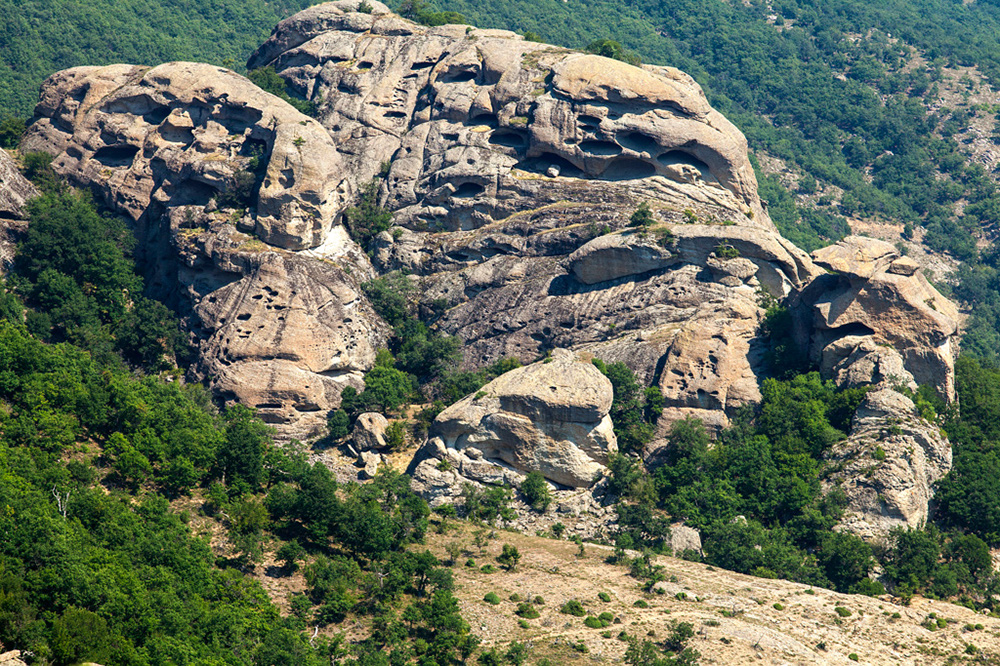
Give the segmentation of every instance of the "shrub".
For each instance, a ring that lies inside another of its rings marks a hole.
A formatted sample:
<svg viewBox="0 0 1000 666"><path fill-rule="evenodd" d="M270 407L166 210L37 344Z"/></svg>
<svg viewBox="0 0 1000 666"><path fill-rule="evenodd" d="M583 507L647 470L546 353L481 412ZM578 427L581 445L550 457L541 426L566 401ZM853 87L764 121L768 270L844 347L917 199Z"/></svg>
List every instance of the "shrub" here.
<svg viewBox="0 0 1000 666"><path fill-rule="evenodd" d="M647 229L654 224L655 220L651 210L647 202L642 202L630 217L630 226L637 227L641 229Z"/></svg>
<svg viewBox="0 0 1000 666"><path fill-rule="evenodd" d="M593 616L587 616L584 621L585 626L592 628L603 628L605 625L601 623L599 619Z"/></svg>
<svg viewBox="0 0 1000 666"><path fill-rule="evenodd" d="M605 592L601 592L598 594L598 598L602 601L606 603L610 602L611 598L609 594Z"/></svg>
<svg viewBox="0 0 1000 666"><path fill-rule="evenodd" d="M494 592L489 592L483 597L483 601L495 605L496 605L502 602L498 595Z"/></svg>
<svg viewBox="0 0 1000 666"><path fill-rule="evenodd" d="M515 614L526 619L533 619L537 618L541 615L530 602L523 602L518 604Z"/></svg>
<svg viewBox="0 0 1000 666"><path fill-rule="evenodd" d="M838 606L834 609L838 616L843 617L848 617L852 615L852 613L848 608Z"/></svg>
<svg viewBox="0 0 1000 666"><path fill-rule="evenodd" d="M587 615L580 601L574 599L566 602L560 610L561 613L567 614L579 617Z"/></svg>
<svg viewBox="0 0 1000 666"><path fill-rule="evenodd" d="M645 600L639 599L633 603L633 606L637 608L649 608L648 604Z"/></svg>
<svg viewBox="0 0 1000 666"><path fill-rule="evenodd" d="M385 429L384 437L386 444L392 451L399 451L403 449L406 443L406 425L404 421L394 421Z"/></svg>
<svg viewBox="0 0 1000 666"><path fill-rule="evenodd" d="M849 659L856 662L859 661L859 656L855 653L851 653L848 655L848 659Z"/></svg>
<svg viewBox="0 0 1000 666"><path fill-rule="evenodd" d="M731 245L727 244L721 244L715 247L714 251L717 257L721 259L734 259L739 257L740 255L739 251Z"/></svg>
<svg viewBox="0 0 1000 666"><path fill-rule="evenodd" d="M548 484L542 474L537 471L531 471L520 485L520 490L526 502L538 511L544 512L552 500Z"/></svg>
<svg viewBox="0 0 1000 666"><path fill-rule="evenodd" d="M510 544L504 544L501 553L496 559L498 563L508 571L514 571L521 558L521 555L516 547Z"/></svg>

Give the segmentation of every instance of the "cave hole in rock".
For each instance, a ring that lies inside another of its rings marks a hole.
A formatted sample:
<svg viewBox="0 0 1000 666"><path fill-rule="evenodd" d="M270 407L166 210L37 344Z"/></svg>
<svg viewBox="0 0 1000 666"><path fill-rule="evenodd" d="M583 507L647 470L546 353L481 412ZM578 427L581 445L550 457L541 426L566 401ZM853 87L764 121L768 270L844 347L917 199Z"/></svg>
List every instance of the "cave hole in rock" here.
<svg viewBox="0 0 1000 666"><path fill-rule="evenodd" d="M425 61L421 62L414 62L411 66L411 70L420 70L430 68L436 64L435 61Z"/></svg>
<svg viewBox="0 0 1000 666"><path fill-rule="evenodd" d="M374 63L370 61L362 61L357 64L356 68L363 71L373 69Z"/></svg>
<svg viewBox="0 0 1000 666"><path fill-rule="evenodd" d="M552 167L557 168L560 176L575 177L581 177L585 174L581 169L562 157L551 153L543 153L542 155L519 162L514 168L530 172L544 174Z"/></svg>
<svg viewBox="0 0 1000 666"><path fill-rule="evenodd" d="M875 335L875 331L861 323L856 322L829 330L833 335L830 339L831 341L840 338L850 336L855 336L862 337Z"/></svg>
<svg viewBox="0 0 1000 666"><path fill-rule="evenodd" d="M284 406L280 403L266 402L264 403L260 403L253 406L257 409L280 409Z"/></svg>
<svg viewBox="0 0 1000 666"><path fill-rule="evenodd" d="M577 118L580 124L589 129L596 129L601 123L601 118L595 116L584 114L580 114Z"/></svg>
<svg viewBox="0 0 1000 666"><path fill-rule="evenodd" d="M656 174L656 168L650 163L640 160L632 158L620 158L612 161L607 167L600 177L605 180L634 180L646 178Z"/></svg>
<svg viewBox="0 0 1000 666"><path fill-rule="evenodd" d="M247 321L251 318L251 314L247 313L245 313L237 316L237 320L243 321Z"/></svg>
<svg viewBox="0 0 1000 666"><path fill-rule="evenodd" d="M139 151L139 147L130 145L104 146L94 154L93 158L106 167L117 167L130 166L135 156Z"/></svg>
<svg viewBox="0 0 1000 666"><path fill-rule="evenodd" d="M159 130L160 137L167 142L186 145L194 142L194 136L193 132L190 128L182 127L176 127L172 125L167 125Z"/></svg>
<svg viewBox="0 0 1000 666"><path fill-rule="evenodd" d="M457 141L460 135L456 133L445 133L441 135L443 139L449 141Z"/></svg>
<svg viewBox="0 0 1000 666"><path fill-rule="evenodd" d="M170 107L164 106L159 106L148 111L142 114L142 117L145 122L152 125L160 125L167 117L171 111Z"/></svg>
<svg viewBox="0 0 1000 666"><path fill-rule="evenodd" d="M707 180L713 177L707 164L697 158L686 152L678 150L671 150L657 157L657 162L664 166L683 165L687 165L697 168L703 179Z"/></svg>
<svg viewBox="0 0 1000 666"><path fill-rule="evenodd" d="M493 132L488 140L491 145L495 145L513 148L523 148L527 145L528 141L526 136L519 132L507 130L502 130Z"/></svg>
<svg viewBox="0 0 1000 666"><path fill-rule="evenodd" d="M385 112L384 117L400 119L405 118L407 114L405 112L394 110Z"/></svg>
<svg viewBox="0 0 1000 666"><path fill-rule="evenodd" d="M616 140L624 147L639 153L646 152L652 154L661 151L661 147L655 138L643 133L633 132L622 133L617 135Z"/></svg>
<svg viewBox="0 0 1000 666"><path fill-rule="evenodd" d="M461 184L457 187L452 195L453 198L472 198L481 194L485 191L485 187L480 184L472 182L466 182Z"/></svg>
<svg viewBox="0 0 1000 666"><path fill-rule="evenodd" d="M612 156L621 154L622 150L621 146L611 141L597 140L585 140L579 144L580 150L593 155L604 156Z"/></svg>
<svg viewBox="0 0 1000 666"><path fill-rule="evenodd" d="M477 69L451 69L439 77L439 81L443 83L460 83L474 81L477 77L479 73Z"/></svg>
<svg viewBox="0 0 1000 666"><path fill-rule="evenodd" d="M359 91L358 90L357 87L349 83L342 78L337 85L337 91L347 94L353 94Z"/></svg>
<svg viewBox="0 0 1000 666"><path fill-rule="evenodd" d="M258 139L247 138L240 147L239 155L249 157L256 157L262 162L266 161L262 158L268 156L268 142Z"/></svg>
<svg viewBox="0 0 1000 666"><path fill-rule="evenodd" d="M205 183L189 179L181 183L174 188L172 203L179 205L204 204L219 193L217 189Z"/></svg>
<svg viewBox="0 0 1000 666"><path fill-rule="evenodd" d="M499 126L499 122L497 116L494 114L486 112L480 112L480 113L470 116L469 124L476 126L486 126L495 129Z"/></svg>

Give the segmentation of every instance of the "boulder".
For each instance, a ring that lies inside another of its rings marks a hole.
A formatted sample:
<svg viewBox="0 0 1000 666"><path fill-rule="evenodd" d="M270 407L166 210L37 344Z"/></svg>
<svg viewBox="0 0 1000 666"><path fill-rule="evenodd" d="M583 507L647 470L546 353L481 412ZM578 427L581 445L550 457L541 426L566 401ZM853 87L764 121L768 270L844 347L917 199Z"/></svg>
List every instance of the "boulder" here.
<svg viewBox="0 0 1000 666"><path fill-rule="evenodd" d="M656 270L661 270L677 261L669 250L660 246L652 240L632 232L628 234L614 234L601 236L585 244L573 252L567 259L567 267L576 279L584 284L591 285L628 276L638 275Z"/></svg>
<svg viewBox="0 0 1000 666"><path fill-rule="evenodd" d="M380 413L368 412L357 416L351 435L351 440L356 451L384 450L386 446L384 434L389 424L388 420Z"/></svg>
<svg viewBox="0 0 1000 666"><path fill-rule="evenodd" d="M954 399L954 346L961 318L955 305L943 296L919 273L911 270L911 262L900 255L891 244L869 238L850 236L834 245L813 252L815 263L836 273L815 280L793 300L799 318L802 343L810 348L811 356L829 372L833 367L831 354L836 355L830 345L842 338L870 337L872 343L894 348L902 356L903 366L918 384L931 384L942 398L949 401Z"/></svg>
<svg viewBox="0 0 1000 666"><path fill-rule="evenodd" d="M675 556L679 556L685 551L694 551L701 555L702 551L702 541L699 531L681 523L675 523L670 526L670 546Z"/></svg>
<svg viewBox="0 0 1000 666"><path fill-rule="evenodd" d="M595 366L571 351L555 350L551 360L512 370L492 381L474 395L468 396L445 410L435 419L431 434L441 440L444 451L438 453L441 459L456 459L459 472L484 483L500 484L513 482L510 472L520 475L536 470L552 482L571 487L589 486L606 468L609 456L618 449L609 414L612 400L611 383Z"/></svg>
<svg viewBox="0 0 1000 666"><path fill-rule="evenodd" d="M377 474L378 469L383 461L380 455L372 451L361 451L358 458L357 466L363 468L359 473L361 480L367 480L374 479Z"/></svg>

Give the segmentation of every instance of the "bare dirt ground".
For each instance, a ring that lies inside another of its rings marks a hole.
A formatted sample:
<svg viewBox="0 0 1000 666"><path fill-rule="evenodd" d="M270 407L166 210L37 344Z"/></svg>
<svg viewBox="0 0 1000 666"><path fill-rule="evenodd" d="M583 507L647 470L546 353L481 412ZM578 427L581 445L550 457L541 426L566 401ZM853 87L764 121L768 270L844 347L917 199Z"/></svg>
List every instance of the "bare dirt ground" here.
<svg viewBox="0 0 1000 666"><path fill-rule="evenodd" d="M484 573L459 561L454 568L463 615L488 647L516 640L532 644L532 662L547 657L555 664L620 663L626 646L618 637L620 631L654 641L668 636L670 622L693 622L696 634L689 644L700 652L704 664L848 664L852 653L864 664L1000 663L1000 624L1000 620L951 604L916 597L908 607L893 602L889 596L878 598L842 594L785 581L755 578L673 558L660 557L668 582L662 583L663 594L645 594L624 567L603 562L612 549L586 543L583 558L574 543L501 531L481 550L473 542L473 526L456 522L449 534L429 536L429 548L445 560L444 545L456 540L479 566L492 562L506 542L515 545L523 556L515 572ZM621 621L605 629L586 628L583 619L558 612L569 599L578 599L592 616L609 610ZM541 617L528 621L528 629L520 628L512 593L526 600L542 596ZM921 626L932 613L947 620L947 626L933 631ZM487 592L494 592L503 600L496 607L481 600ZM597 598L600 591L610 594L608 604ZM846 608L851 614L843 618L834 609ZM632 605L643 599L649 608ZM583 644L586 654L572 646Z"/></svg>

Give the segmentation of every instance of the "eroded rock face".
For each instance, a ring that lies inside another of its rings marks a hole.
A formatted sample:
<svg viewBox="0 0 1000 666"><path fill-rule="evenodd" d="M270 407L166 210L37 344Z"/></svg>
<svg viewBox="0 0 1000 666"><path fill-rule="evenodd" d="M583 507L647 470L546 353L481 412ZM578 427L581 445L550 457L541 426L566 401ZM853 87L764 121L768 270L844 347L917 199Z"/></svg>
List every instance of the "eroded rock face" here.
<svg viewBox="0 0 1000 666"><path fill-rule="evenodd" d="M835 341L846 336L871 336L872 340L898 350L904 368L918 384L931 384L945 400L954 400L954 339L958 332L960 316L955 305L941 295L913 266L913 262L901 256L891 244L873 239L851 236L832 246L814 251L814 262L836 273L816 280L800 295L800 317L811 317L809 342L812 358L820 362Z"/></svg>
<svg viewBox="0 0 1000 666"><path fill-rule="evenodd" d="M354 2L334 2L313 7L282 22L247 64L251 68L271 65L305 97L322 105L321 118L359 178L372 178L385 160L393 160L386 184L388 202L406 226L469 229L536 207L541 200L558 201L578 178L600 178L613 187L659 175L682 187L691 185L732 208L755 214L760 228L771 228L760 206L743 136L709 104L694 80L676 69L663 67L637 68L617 61L526 41L510 31L470 29L456 24L427 29L375 8L371 14L352 13ZM570 178L562 181L547 177L552 173Z"/></svg>
<svg viewBox="0 0 1000 666"><path fill-rule="evenodd" d="M223 213L209 213L180 209L171 214L171 237L181 262L176 278L194 308L187 321L199 349L199 362L195 368L197 377L207 379L218 395L256 408L264 420L276 426L283 436L304 438L321 433L328 411L339 406L341 390L348 385L363 391L363 374L373 366L376 350L386 344L388 329L360 290L357 263L346 263L347 270L336 263L271 248L234 228Z"/></svg>
<svg viewBox="0 0 1000 666"><path fill-rule="evenodd" d="M424 314L433 309L437 329L463 339L466 370L512 355L529 363L560 347L628 364L643 383L659 386L668 405L658 426L661 436L676 419L694 415L723 428L734 410L758 400L765 348L759 333L767 295L797 302L799 339L841 381L859 382L897 372L888 359L844 340L857 335L900 349L903 369L950 397L954 311L895 250L852 238L815 258L840 275L829 275L777 233L760 202L742 134L711 107L693 79L671 67L640 67L523 40L514 33L457 26L423 27L395 16L377 1L363 14L355 0L342 0L310 8L282 22L250 60L250 67L271 66L320 111L315 121L228 70L174 62L151 69L124 65L66 70L47 81L25 147L52 152L56 169L135 220L151 286L179 308L202 354L195 372L226 397L256 406L286 436L316 435L345 385L358 387L389 331L362 294L361 283L385 272L404 269L418 286ZM454 488L460 477L509 484L536 467L560 485L586 485L609 446L597 407L533 407L502 381L493 398L466 398L440 426L437 461L462 448L460 471L425 462L427 488ZM342 214L371 179L377 179L379 203L392 210L394 227L380 235L366 257L341 224ZM245 210L229 208L219 193L256 163L260 180ZM629 228L629 216L645 201L654 216L648 229ZM485 450L457 443L471 438L493 443ZM535 441L530 454L512 442Z"/></svg>
<svg viewBox="0 0 1000 666"><path fill-rule="evenodd" d="M212 197L228 189L238 171L261 170L261 185L250 201L255 235L270 245L295 250L321 245L333 222L352 200L351 181L347 180L336 146L320 124L229 70L197 63L168 63L151 69L137 66L79 67L57 73L44 82L36 116L22 146L25 151L41 150L55 155L52 168L80 184L98 188L109 202L138 222L153 206L204 205Z"/></svg>
<svg viewBox="0 0 1000 666"><path fill-rule="evenodd" d="M516 483L521 475L537 470L551 482L570 487L588 487L605 471L609 456L617 451L617 442L608 413L612 402L612 384L592 363L572 352L557 349L550 360L509 371L489 383L480 391L445 409L435 420L430 434L434 442L430 447L434 469L439 471L436 461L448 460L459 475L483 483ZM426 470L430 486L438 475Z"/></svg>
<svg viewBox="0 0 1000 666"><path fill-rule="evenodd" d="M950 444L936 425L920 417L911 399L897 390L898 386L914 385L912 377L904 371L903 375L877 383L867 395L855 414L849 437L832 448L826 456L835 471L823 481L826 488L840 487L846 492L848 503L839 528L871 541L885 537L893 529L899 527L918 528L927 522L934 491L933 485L951 469L952 455ZM853 365L863 365L862 373L872 366L872 354L879 354L881 366L898 367L903 361L895 351L882 349L859 357Z"/></svg>
<svg viewBox="0 0 1000 666"><path fill-rule="evenodd" d="M25 221L25 206L27 201L38 194L36 188L20 174L14 161L6 151L0 149L0 275L9 269L13 261L17 243L26 228Z"/></svg>

